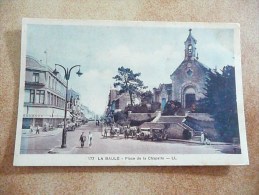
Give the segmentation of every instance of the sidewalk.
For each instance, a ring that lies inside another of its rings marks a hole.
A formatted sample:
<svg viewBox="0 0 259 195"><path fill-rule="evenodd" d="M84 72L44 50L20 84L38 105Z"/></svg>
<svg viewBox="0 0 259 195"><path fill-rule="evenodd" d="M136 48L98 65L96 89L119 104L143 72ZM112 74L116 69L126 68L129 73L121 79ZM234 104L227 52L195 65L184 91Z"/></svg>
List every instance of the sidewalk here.
<svg viewBox="0 0 259 195"><path fill-rule="evenodd" d="M55 146L55 147L49 150L48 153L51 154L72 154L73 152L76 148L76 146L70 147L72 146L68 146L65 148L61 148L61 146Z"/></svg>
<svg viewBox="0 0 259 195"><path fill-rule="evenodd" d="M32 138L33 137L38 137L53 136L59 134L61 132L62 132L63 129L61 128L54 128L53 130L45 132L44 131L40 131L39 135L38 133L37 135L35 131L31 132L29 131L31 130L23 129L22 130L22 137Z"/></svg>
<svg viewBox="0 0 259 195"><path fill-rule="evenodd" d="M202 143L200 141L192 140L176 139L170 139L169 137L168 141L172 141L186 143L198 144L202 145ZM232 143L220 142L216 142L210 141L210 145L233 145ZM116 135L112 136L111 137L109 133L108 132L107 138L118 138L118 136L121 140L122 137L124 140L124 134L119 134L119 136ZM131 135L130 137L129 135L129 139L132 139Z"/></svg>
<svg viewBox="0 0 259 195"><path fill-rule="evenodd" d="M168 139L169 141L173 141L187 143L199 144L201 145L203 144L199 141L191 140L175 139ZM211 141L210 145L232 145L232 143L220 142L213 142Z"/></svg>

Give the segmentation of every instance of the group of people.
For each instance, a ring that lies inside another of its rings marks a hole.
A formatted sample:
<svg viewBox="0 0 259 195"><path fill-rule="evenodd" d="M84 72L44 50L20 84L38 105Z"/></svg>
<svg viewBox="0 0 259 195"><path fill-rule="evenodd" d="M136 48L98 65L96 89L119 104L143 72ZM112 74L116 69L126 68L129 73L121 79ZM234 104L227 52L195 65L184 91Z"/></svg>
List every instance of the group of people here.
<svg viewBox="0 0 259 195"><path fill-rule="evenodd" d="M84 144L86 140L86 135L85 137L84 132L82 132L82 133L79 140L81 143L81 148L85 147L84 146ZM88 147L91 147L92 146L92 142L93 136L91 132L89 130L88 139Z"/></svg>
<svg viewBox="0 0 259 195"><path fill-rule="evenodd" d="M39 134L40 133L39 129L40 129L39 125L36 126L35 134ZM34 129L35 129L33 125L30 125L30 132L33 133Z"/></svg>
<svg viewBox="0 0 259 195"><path fill-rule="evenodd" d="M96 126L100 126L100 121L98 120L96 120Z"/></svg>

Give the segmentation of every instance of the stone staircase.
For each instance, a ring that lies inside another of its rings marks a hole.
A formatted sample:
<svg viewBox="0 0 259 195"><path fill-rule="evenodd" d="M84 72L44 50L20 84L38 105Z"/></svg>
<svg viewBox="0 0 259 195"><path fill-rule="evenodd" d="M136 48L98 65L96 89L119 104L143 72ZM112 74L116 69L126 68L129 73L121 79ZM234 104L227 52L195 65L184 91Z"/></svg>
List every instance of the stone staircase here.
<svg viewBox="0 0 259 195"><path fill-rule="evenodd" d="M196 141L200 141L201 139L201 135L199 131L196 131L192 128L186 124L184 123L182 123L184 127L188 129L193 133L192 138L191 140Z"/></svg>
<svg viewBox="0 0 259 195"><path fill-rule="evenodd" d="M161 115L161 111L156 111L156 117L150 122L154 123L158 122L159 118L160 120Z"/></svg>
<svg viewBox="0 0 259 195"><path fill-rule="evenodd" d="M201 141L201 136L193 136L191 140L196 141Z"/></svg>

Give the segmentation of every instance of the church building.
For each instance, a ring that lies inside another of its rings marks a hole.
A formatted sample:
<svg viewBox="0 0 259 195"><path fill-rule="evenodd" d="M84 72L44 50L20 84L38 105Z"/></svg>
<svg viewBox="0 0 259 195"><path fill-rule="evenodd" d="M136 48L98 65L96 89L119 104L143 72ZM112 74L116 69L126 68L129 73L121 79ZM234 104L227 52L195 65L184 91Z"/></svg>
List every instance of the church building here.
<svg viewBox="0 0 259 195"><path fill-rule="evenodd" d="M185 54L184 59L182 62L170 76L171 83L167 84L162 84L157 88L153 88L154 98L154 102L161 102L161 109L163 110L165 105L167 101L171 100L175 100L181 102L183 108L189 108L198 100L204 97L205 89L204 91L205 86L205 82L207 73L209 69L205 65L198 61L198 54L196 48L197 41L192 35L192 31L193 30L189 29L189 35L184 43L185 47Z"/></svg>

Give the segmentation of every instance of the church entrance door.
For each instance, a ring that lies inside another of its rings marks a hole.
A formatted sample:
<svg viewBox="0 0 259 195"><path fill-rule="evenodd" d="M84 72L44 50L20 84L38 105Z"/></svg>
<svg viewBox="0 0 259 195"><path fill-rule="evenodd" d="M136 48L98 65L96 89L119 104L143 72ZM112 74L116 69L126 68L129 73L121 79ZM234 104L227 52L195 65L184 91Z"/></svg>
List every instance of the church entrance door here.
<svg viewBox="0 0 259 195"><path fill-rule="evenodd" d="M166 98L162 98L162 105L161 103L162 110L163 112L166 102Z"/></svg>
<svg viewBox="0 0 259 195"><path fill-rule="evenodd" d="M185 106L186 108L190 108L192 105L193 104L195 103L195 94L186 94L185 97Z"/></svg>

